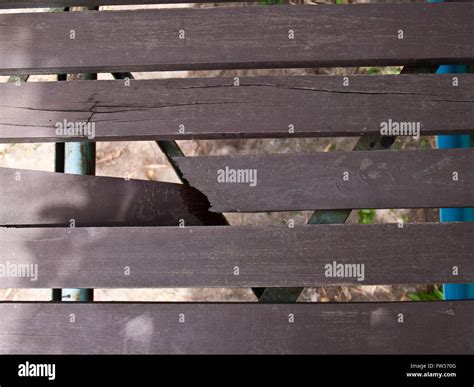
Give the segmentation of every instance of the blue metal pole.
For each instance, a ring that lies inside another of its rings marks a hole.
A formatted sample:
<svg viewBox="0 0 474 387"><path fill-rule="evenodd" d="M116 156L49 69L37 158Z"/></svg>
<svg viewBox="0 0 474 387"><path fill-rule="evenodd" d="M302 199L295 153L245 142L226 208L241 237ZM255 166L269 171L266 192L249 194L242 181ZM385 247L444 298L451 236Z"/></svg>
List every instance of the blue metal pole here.
<svg viewBox="0 0 474 387"><path fill-rule="evenodd" d="M95 161L96 147L94 142L71 142L65 144L64 172L66 173L82 175L95 175ZM93 300L93 289L62 289L62 301L80 301L84 302Z"/></svg>
<svg viewBox="0 0 474 387"><path fill-rule="evenodd" d="M56 172L84 175L95 175L95 166L96 144L93 142L77 142L73 143L57 143L55 149L56 158L55 159L55 168ZM93 289L53 289L53 301L78 301L82 302L93 301ZM96 74L78 74L76 75L70 75L71 79L88 79L93 80L97 79ZM92 10L98 10L98 7L83 8L75 7L63 9L66 11L73 11L89 9ZM68 81L69 77L67 74L58 74L58 81Z"/></svg>
<svg viewBox="0 0 474 387"><path fill-rule="evenodd" d="M95 143L79 142L77 143L57 143L55 151L56 153L56 164L55 168L56 172L84 175L95 175ZM53 301L78 301L85 302L93 300L93 289L53 289Z"/></svg>
<svg viewBox="0 0 474 387"><path fill-rule="evenodd" d="M470 284L444 284L443 289L444 299L448 300L461 299L474 299L474 283ZM474 208L440 208L440 222L446 222L474 221ZM455 148L467 148L471 146L471 135L440 135L436 137L436 145L438 149ZM443 65L438 68L437 74L460 73L465 73L469 70L466 65ZM428 0L431 2L443 2L443 0Z"/></svg>

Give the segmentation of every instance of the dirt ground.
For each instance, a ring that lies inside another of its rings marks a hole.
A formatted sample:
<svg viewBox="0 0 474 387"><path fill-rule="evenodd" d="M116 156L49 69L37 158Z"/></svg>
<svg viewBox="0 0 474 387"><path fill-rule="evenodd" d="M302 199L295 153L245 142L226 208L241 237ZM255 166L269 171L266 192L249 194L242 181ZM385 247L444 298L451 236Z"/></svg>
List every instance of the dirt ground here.
<svg viewBox="0 0 474 387"><path fill-rule="evenodd" d="M175 173L158 147L154 142L104 142L97 144L97 175L102 176L125 177L157 181L179 182ZM231 140L221 141L178 141L186 156L270 153L303 153L336 151L350 151L356 142L356 138L292 139ZM94 298L98 301L257 301L250 289L219 289L95 289ZM329 302L327 301L383 301L408 300L407 294L415 292L429 290L432 286L410 284L393 286L348 286L305 288L298 301ZM396 68L368 69L364 68L300 69L233 71L166 72L132 73L136 79L147 79L189 77L277 75L288 74L295 75L318 74L349 74L378 72L385 74L397 73L400 69ZM49 171L54 171L54 144L0 144L0 167L19 168ZM294 218L296 224L304 224L309 218L310 212L288 213L226 214L231 225L256 225L285 223L288 218ZM394 210L388 209L376 211L375 223L397 222L401 219L411 222L438 221L437 210ZM0 300L48 300L52 297L50 289L0 289ZM433 148L433 138L424 138L418 141L411 139L396 140L395 149ZM55 76L31 76L29 81L55 81ZM105 9L160 8L172 6L162 6L120 7L101 7ZM354 210L349 219L350 223L358 223L358 212ZM112 79L111 74L99 74L99 79ZM6 82L8 77L0 77L0 82ZM175 7L187 7L182 4Z"/></svg>

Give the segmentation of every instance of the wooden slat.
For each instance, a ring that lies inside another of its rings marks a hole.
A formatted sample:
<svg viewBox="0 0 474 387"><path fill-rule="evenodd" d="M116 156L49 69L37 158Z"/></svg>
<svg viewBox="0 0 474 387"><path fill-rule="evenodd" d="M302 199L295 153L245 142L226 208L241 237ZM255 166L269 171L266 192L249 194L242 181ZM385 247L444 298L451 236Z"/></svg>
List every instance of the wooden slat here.
<svg viewBox="0 0 474 387"><path fill-rule="evenodd" d="M452 282L461 283L474 282L474 222L438 224L406 224L400 229L397 224L373 225L316 225L291 228L283 226L263 227L203 226L199 227L93 228L0 228L0 262L7 268L14 264L38 265L37 276L9 277L0 278L0 288L22 288L26 287L47 288L63 287L79 288L190 287L279 287L343 284L442 283ZM343 277L331 276L326 265L333 265L334 261L338 264L363 264L364 271ZM453 266L458 266L458 275L453 274Z"/></svg>
<svg viewBox="0 0 474 387"><path fill-rule="evenodd" d="M187 225L218 224L219 215L208 211L209 206L207 198L194 189L178 184L93 176L84 176L5 168L0 168L0 225L5 226L61 225L69 227L72 218L77 226L178 226L182 218Z"/></svg>
<svg viewBox="0 0 474 387"><path fill-rule="evenodd" d="M259 302L296 302L304 288L292 287L294 288L253 288L252 290L259 300ZM367 150L371 151L376 150L389 150L397 137L393 136L364 135L358 140L353 149L354 151ZM317 210L312 213L307 222L309 224L324 224L345 223L353 210L349 209L341 210ZM437 66L420 67L422 66L404 66L400 74L407 74L436 73Z"/></svg>
<svg viewBox="0 0 474 387"><path fill-rule="evenodd" d="M211 2L215 3L226 2L234 2L237 0L212 0L214 1L206 0L30 0L26 1L22 0L0 0L0 9L17 8L46 8L59 7L82 6L89 6L124 5L162 4L185 3L200 3Z"/></svg>
<svg viewBox="0 0 474 387"><path fill-rule="evenodd" d="M214 3L233 2L237 2L234 0L216 0L212 1L208 0L31 0L27 1L19 0L1 0L0 4L0 8L8 9L9 8L42 8L78 6L94 6L117 5L133 5L156 4L188 3L202 3L210 2ZM472 2L472 0L445 0L445 2ZM243 1L247 3L253 2L257 2L257 0Z"/></svg>
<svg viewBox="0 0 474 387"><path fill-rule="evenodd" d="M418 302L322 304L299 303L295 304L215 304L97 303L89 304L67 303L58 304L44 303L0 303L0 354L177 354L432 354L474 354L474 301L453 301L448 302ZM290 323L290 315L294 316L294 322Z"/></svg>
<svg viewBox="0 0 474 387"><path fill-rule="evenodd" d="M204 9L141 10L137 11L18 14L0 15L0 74L66 73L243 68L331 66L396 65L419 63L432 64L471 63L474 59L474 32L471 26L474 15L474 3L448 3L444 4L368 4L337 6L332 5L264 7L260 6ZM180 39L179 30L185 31L185 39ZM71 30L75 31L75 38L71 40ZM399 31L403 31L403 39L399 38Z"/></svg>
<svg viewBox="0 0 474 387"><path fill-rule="evenodd" d="M238 156L215 156L175 158L188 183L208 196L212 211L223 212L256 212L317 209L406 208L474 207L474 149L451 149L444 150L332 152L309 154L254 155Z"/></svg>
<svg viewBox="0 0 474 387"><path fill-rule="evenodd" d="M452 134L474 132L474 74L456 74L458 86L453 88L453 75L348 76L349 86L344 86L344 77L328 76L275 77L256 77L240 78L238 87L234 86L234 78L210 78L134 81L127 87L123 81L93 81L28 83L17 86L13 84L0 84L2 99L0 103L0 142L13 142L76 141L82 137L56 135L56 123L65 121L95 124L95 141L132 140L247 138L272 137L358 136L364 134L380 134L382 121L419 123L422 135L441 133Z"/></svg>
<svg viewBox="0 0 474 387"><path fill-rule="evenodd" d="M201 3L210 2L215 3L230 2L234 2L237 0L212 0L214 1L206 0L31 0L27 1L21 0L0 0L0 9L17 8L46 8L59 7L82 6L95 6L118 5L131 5L135 4L139 5L150 4L161 4L184 3ZM473 0L444 0L447 2L470 2ZM253 1L245 1L249 3Z"/></svg>

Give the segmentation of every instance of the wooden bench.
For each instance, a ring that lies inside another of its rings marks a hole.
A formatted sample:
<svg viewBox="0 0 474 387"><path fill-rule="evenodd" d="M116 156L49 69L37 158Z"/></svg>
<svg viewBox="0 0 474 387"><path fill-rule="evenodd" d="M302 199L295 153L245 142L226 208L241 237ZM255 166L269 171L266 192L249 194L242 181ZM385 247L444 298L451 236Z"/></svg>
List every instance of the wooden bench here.
<svg viewBox="0 0 474 387"><path fill-rule="evenodd" d="M304 286L328 285L462 283L474 282L474 222L402 224L344 225L352 209L474 207L474 149L389 151L398 132L382 133L382 122L414 123L421 135L474 133L474 78L471 74L433 75L439 64L471 64L474 60L474 3L450 2L440 4L289 5L155 10L0 14L0 74L18 77L0 85L0 142L77 142L157 140L184 183L178 184L0 168L0 288L52 288L252 287L259 303L187 303L15 302L0 302L0 354L210 353L301 353L442 354L474 353L474 300L427 302L295 303ZM173 140L318 137L360 136L354 152L234 156L184 157ZM190 70L404 65L401 75L219 77L157 80L134 80L129 71ZM229 226L222 212L301 211L314 211L306 226ZM1 1L0 8L92 6L115 4L177 3L182 1L84 0ZM58 82L25 82L30 74L112 73L116 79ZM58 132L58 123L94 124L94 135L87 140L82 133Z"/></svg>

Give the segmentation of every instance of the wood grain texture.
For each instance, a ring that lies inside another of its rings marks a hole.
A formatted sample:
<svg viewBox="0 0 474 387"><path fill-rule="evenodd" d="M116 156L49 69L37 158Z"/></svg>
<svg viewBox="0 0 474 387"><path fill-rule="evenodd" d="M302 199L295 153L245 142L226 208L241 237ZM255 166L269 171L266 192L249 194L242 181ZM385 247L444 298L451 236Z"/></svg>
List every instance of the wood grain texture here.
<svg viewBox="0 0 474 387"><path fill-rule="evenodd" d="M132 81L128 87L123 81L92 81L27 83L20 86L5 83L0 85L1 100L0 105L0 142L36 142L85 140L80 136L66 136L56 133L56 123L89 123L95 125L95 141L178 139L209 139L232 138L339 136L380 135L381 123L391 121L418 124L422 135L441 133L452 134L474 132L474 74L456 74L459 84L453 88L453 75L427 75L376 76L348 76L349 86L343 86L344 77L332 76L244 77L239 79L240 86L234 86L234 78L208 78Z"/></svg>
<svg viewBox="0 0 474 387"><path fill-rule="evenodd" d="M219 215L208 211L209 204L206 198L195 189L178 184L93 176L84 176L16 169L0 168L0 226L69 226L72 218L77 226L178 226L182 218L187 225L199 225L205 222L210 225L219 224Z"/></svg>
<svg viewBox="0 0 474 387"><path fill-rule="evenodd" d="M185 3L199 3L212 2L209 0L31 0L27 1L21 0L0 0L0 9L17 8L46 8L59 7L82 6L94 6L117 5L131 5L135 4L139 5L148 4L162 4ZM446 2L472 2L472 0L446 0ZM231 2L235 2L235 0L214 0L213 3ZM245 1L248 2L257 2L256 1Z"/></svg>
<svg viewBox="0 0 474 387"><path fill-rule="evenodd" d="M446 150L331 152L308 154L253 155L237 156L208 156L175 159L188 182L206 195L211 205L211 211L222 212L259 212L322 209L405 208L474 207L474 149L452 149ZM233 171L242 171L240 180L231 180Z"/></svg>
<svg viewBox="0 0 474 387"><path fill-rule="evenodd" d="M430 64L472 63L474 59L474 32L471 26L474 15L474 3L447 3L443 4L378 4L299 6L282 5L273 7L261 6L203 9L188 9L22 14L0 15L0 75L46 73L70 73L175 70L333 66L379 66L421 63ZM185 31L185 39L180 39L179 30ZM403 39L399 39L399 30L403 30ZM290 30L294 32L294 39L289 38ZM71 30L75 31L75 38L71 40Z"/></svg>
<svg viewBox="0 0 474 387"><path fill-rule="evenodd" d="M199 3L212 2L209 0L30 0L26 1L22 0L0 0L0 9L17 8L48 8L59 7L82 6L95 6L118 5L129 5L160 4L187 3ZM212 3L231 2L236 0L213 0Z"/></svg>
<svg viewBox="0 0 474 387"><path fill-rule="evenodd" d="M251 288L259 300L259 302L296 302L303 289L304 288ZM395 136L365 135L360 137L353 149L355 151L366 150L364 151L377 150L389 150L396 138ZM314 211L308 220L307 224L322 224L345 223L351 213L352 209L344 209L342 210L318 210ZM411 74L436 73L437 67L435 66L404 66L401 71L401 74Z"/></svg>
<svg viewBox="0 0 474 387"><path fill-rule="evenodd" d="M57 304L47 303L0 303L0 354L232 354L474 354L474 301L444 301L439 302L348 303L320 304L303 303L289 304L218 304L96 303L90 304L68 303ZM289 323L289 314L294 315L294 323ZM75 315L75 323L70 322L71 314ZM401 313L404 323L398 323ZM185 323L178 323L183 316Z"/></svg>
<svg viewBox="0 0 474 387"><path fill-rule="evenodd" d="M264 227L204 226L191 227L97 228L0 228L0 262L4 265L20 264L37 265L37 279L30 276L0 278L0 288L53 288L57 287L74 288L209 287L281 287L344 284L447 283L465 283L474 281L474 222L437 224L406 224L400 229L397 224L373 225L315 225L290 228L283 226ZM334 262L344 264L364 264L364 276L359 276L360 272L341 277L326 272L328 263L332 266ZM458 275L453 275L453 266L459 266Z"/></svg>

